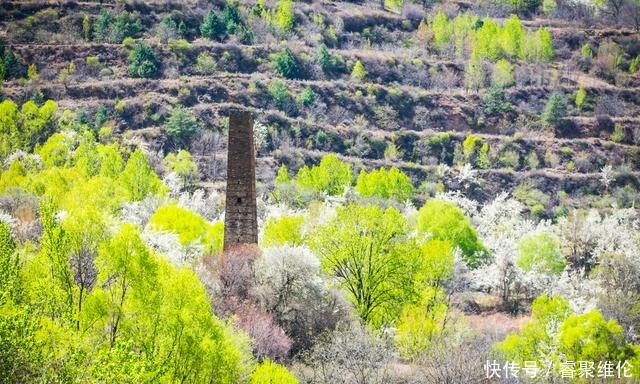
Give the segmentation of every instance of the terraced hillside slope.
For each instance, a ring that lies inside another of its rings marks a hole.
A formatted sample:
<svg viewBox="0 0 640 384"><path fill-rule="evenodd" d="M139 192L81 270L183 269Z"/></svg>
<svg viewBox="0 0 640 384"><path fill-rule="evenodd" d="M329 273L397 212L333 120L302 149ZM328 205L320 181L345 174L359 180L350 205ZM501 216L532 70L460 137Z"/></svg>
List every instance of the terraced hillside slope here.
<svg viewBox="0 0 640 384"><path fill-rule="evenodd" d="M550 216L554 206L627 205L637 197L640 155L640 78L637 71L640 46L637 32L629 27L612 28L594 18L582 21L561 19L562 4L547 17L539 13L535 18L509 19L510 6L459 2L403 5L352 2L238 3L230 9L222 2L10 2L0 5L5 51L11 50L19 60L14 74L5 81L4 96L17 101L34 97L57 100L60 109L81 109L89 122L99 116L99 125L112 128L114 133L153 152L165 152L185 146L197 157L202 181L224 180L225 120L229 108L242 107L255 111L262 140L259 150L259 180L270 184L280 163L295 171L332 151L360 169L392 164L407 172L425 197L439 189L463 189L476 199L485 200L501 190L517 190L523 197L542 190L542 202ZM197 131L184 140L175 140L165 127L173 111L181 105L197 118ZM158 68L144 76L131 71L129 56L139 41L151 47ZM552 95L560 96L562 106L557 121L543 121L544 109ZM207 36L201 25L211 9L222 28ZM25 80L29 65L34 65L38 76ZM550 34L549 47L540 46L544 34ZM576 105L576 92L585 92L582 104ZM500 31L487 35L490 20ZM603 184L603 168L611 180Z"/></svg>

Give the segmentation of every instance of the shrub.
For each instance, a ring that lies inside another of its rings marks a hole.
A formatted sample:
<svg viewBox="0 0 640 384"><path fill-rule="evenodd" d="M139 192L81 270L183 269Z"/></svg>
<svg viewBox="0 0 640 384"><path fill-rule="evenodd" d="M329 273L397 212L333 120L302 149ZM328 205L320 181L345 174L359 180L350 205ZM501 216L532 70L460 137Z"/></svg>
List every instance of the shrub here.
<svg viewBox="0 0 640 384"><path fill-rule="evenodd" d="M177 106L172 112L164 126L164 130L180 145L186 144L191 137L197 130L197 122L196 118L189 110L182 106Z"/></svg>
<svg viewBox="0 0 640 384"><path fill-rule="evenodd" d="M273 55L272 60L275 68L278 73L283 77L291 79L302 78L302 71L298 62L298 60L290 49L288 47L283 49L279 52Z"/></svg>
<svg viewBox="0 0 640 384"><path fill-rule="evenodd" d="M492 79L494 84L500 87L506 87L510 86L514 84L513 65L505 59L500 59L495 65Z"/></svg>
<svg viewBox="0 0 640 384"><path fill-rule="evenodd" d="M483 98L484 106L484 110L485 114L490 115L495 115L511 111L512 107L511 103L506 99L505 93L503 87L496 85L492 85L494 86L489 87Z"/></svg>
<svg viewBox="0 0 640 384"><path fill-rule="evenodd" d="M204 75L210 75L214 73L217 69L217 64L213 57L209 54L205 52L201 52L197 57L195 66L194 67L196 73Z"/></svg>
<svg viewBox="0 0 640 384"><path fill-rule="evenodd" d="M128 68L129 72L132 77L144 77L146 78L154 76L158 71L158 63L152 49L149 45L142 43L138 43L129 54L129 64Z"/></svg>
<svg viewBox="0 0 640 384"><path fill-rule="evenodd" d="M294 26L295 21L295 17L293 7L293 0L277 0L277 9L274 21L276 25L280 30L284 32L288 32L292 30Z"/></svg>
<svg viewBox="0 0 640 384"><path fill-rule="evenodd" d="M219 19L213 10L209 10L200 26L200 32L202 36L211 39L223 39L224 35L226 29L223 21Z"/></svg>
<svg viewBox="0 0 640 384"><path fill-rule="evenodd" d="M351 74L351 78L356 80L358 81L362 81L366 78L367 74L367 72L364 66L360 60L357 60L353 67Z"/></svg>
<svg viewBox="0 0 640 384"><path fill-rule="evenodd" d="M582 110L582 108L586 100L587 94L585 90L584 86L581 85L578 90L575 97L575 104L578 109L578 110Z"/></svg>
<svg viewBox="0 0 640 384"><path fill-rule="evenodd" d="M544 122L551 125L556 126L561 123L566 116L567 112L567 105L566 100L564 96L558 93L553 93L550 97L546 105L543 113L542 118Z"/></svg>
<svg viewBox="0 0 640 384"><path fill-rule="evenodd" d="M308 106L314 103L315 99L315 93L314 93L312 88L310 87L305 87L302 91L298 98L298 103L305 106Z"/></svg>
<svg viewBox="0 0 640 384"><path fill-rule="evenodd" d="M274 383L283 384L297 384L298 382L297 378L292 374L283 366L273 362L268 359L264 359L256 368L249 378L249 384L270 384Z"/></svg>

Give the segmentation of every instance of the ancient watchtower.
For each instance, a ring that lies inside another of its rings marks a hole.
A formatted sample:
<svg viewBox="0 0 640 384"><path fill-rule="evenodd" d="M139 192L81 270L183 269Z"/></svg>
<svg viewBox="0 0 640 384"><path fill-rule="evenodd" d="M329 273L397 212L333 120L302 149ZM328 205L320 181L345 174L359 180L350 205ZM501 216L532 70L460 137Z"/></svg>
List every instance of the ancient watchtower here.
<svg viewBox="0 0 640 384"><path fill-rule="evenodd" d="M236 245L241 244L258 244L255 173L256 163L253 136L253 121L250 111L232 111L229 118L227 172L226 205L224 243L224 251Z"/></svg>

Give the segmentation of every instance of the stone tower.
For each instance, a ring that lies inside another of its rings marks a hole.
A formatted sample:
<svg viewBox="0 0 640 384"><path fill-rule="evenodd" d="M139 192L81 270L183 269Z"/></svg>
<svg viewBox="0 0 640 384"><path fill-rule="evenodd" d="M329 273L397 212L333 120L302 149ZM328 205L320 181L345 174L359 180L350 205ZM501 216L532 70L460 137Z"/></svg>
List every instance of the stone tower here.
<svg viewBox="0 0 640 384"><path fill-rule="evenodd" d="M253 120L250 112L235 110L230 113L229 121L228 140L227 173L226 204L224 244L224 250L228 250L235 245L242 244L258 244L256 196L255 171L256 165L253 135Z"/></svg>

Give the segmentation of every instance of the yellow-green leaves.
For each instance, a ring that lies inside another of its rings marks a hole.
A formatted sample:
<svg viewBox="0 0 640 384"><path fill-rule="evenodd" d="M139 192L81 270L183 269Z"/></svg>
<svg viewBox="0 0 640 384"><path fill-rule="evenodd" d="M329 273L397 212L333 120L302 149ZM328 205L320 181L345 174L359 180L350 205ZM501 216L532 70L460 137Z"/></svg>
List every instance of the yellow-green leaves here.
<svg viewBox="0 0 640 384"><path fill-rule="evenodd" d="M214 252L221 251L222 247L224 231L224 226L222 222L210 223L199 215L189 210L180 207L176 205L166 205L159 208L150 219L150 224L153 230L168 231L178 235L181 244L186 245L196 241L202 244L207 252Z"/></svg>
<svg viewBox="0 0 640 384"><path fill-rule="evenodd" d="M364 197L374 197L386 199L390 198L394 198L402 202L409 200L413 197L413 186L409 177L397 168L393 167L391 169L381 168L377 170L373 170L368 173L364 170L360 171L356 186L357 191Z"/></svg>
<svg viewBox="0 0 640 384"><path fill-rule="evenodd" d="M156 194L161 192L161 181L151 168L141 150L137 149L128 160L124 170L119 177L120 182L128 192L130 200L135 201L140 201L152 194Z"/></svg>
<svg viewBox="0 0 640 384"><path fill-rule="evenodd" d="M266 358L260 365L259 364L249 378L249 384L297 384L298 382L297 378L292 374L283 366L273 362Z"/></svg>
<svg viewBox="0 0 640 384"><path fill-rule="evenodd" d="M265 223L262 243L266 246L278 246L287 244L293 246L301 245L303 241L303 233L302 229L304 222L304 217L300 215L285 216L278 218L271 218Z"/></svg>
<svg viewBox="0 0 640 384"><path fill-rule="evenodd" d="M320 192L324 192L330 195L338 195L342 194L346 186L352 185L353 179L353 174L350 165L339 160L335 154L330 154L323 157L319 165L308 169L307 165L300 169L297 175L297 181L300 186L304 188L308 188Z"/></svg>
<svg viewBox="0 0 640 384"><path fill-rule="evenodd" d="M418 230L422 233L431 235L433 239L450 241L454 246L459 247L462 252L462 257L466 264L472 268L479 266L487 256L487 252L480 240L478 239L476 231L460 209L452 203L444 200L431 199L420 210L418 214Z"/></svg>
<svg viewBox="0 0 640 384"><path fill-rule="evenodd" d="M527 235L520 240L518 244L518 251L519 255L517 260L517 264L526 271L533 271L537 273L548 274L559 274L564 270L566 263L561 253L560 244L556 237L548 233L540 232L541 233Z"/></svg>

